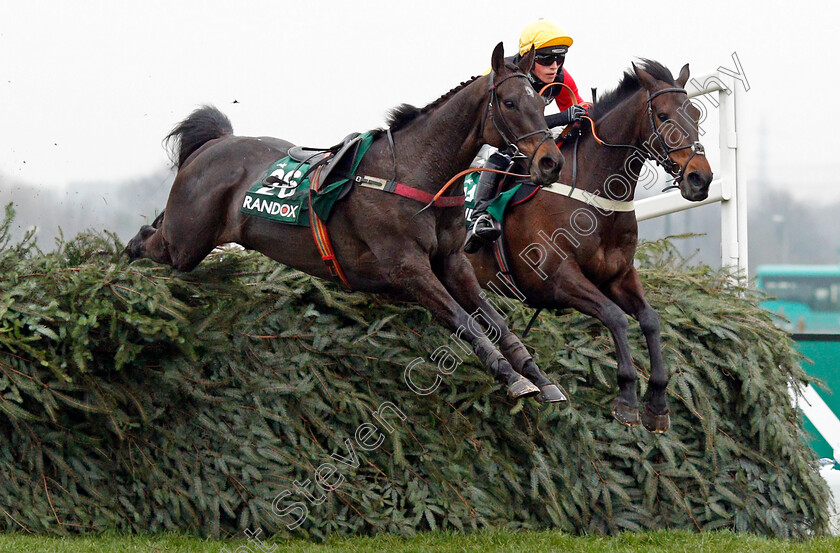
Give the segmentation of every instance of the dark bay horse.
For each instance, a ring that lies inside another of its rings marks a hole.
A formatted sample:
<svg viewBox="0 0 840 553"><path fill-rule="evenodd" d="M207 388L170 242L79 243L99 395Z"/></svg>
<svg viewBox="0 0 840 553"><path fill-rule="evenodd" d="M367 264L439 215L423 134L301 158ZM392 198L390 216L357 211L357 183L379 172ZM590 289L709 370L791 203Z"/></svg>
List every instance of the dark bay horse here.
<svg viewBox="0 0 840 553"><path fill-rule="evenodd" d="M327 226L335 255L351 288L418 302L432 312L444 325L455 332L454 339L467 341L487 369L515 398L534 395L543 402L565 401L565 395L542 374L519 339L510 332L503 318L484 297L463 249L465 230L463 202L426 208L417 200L369 188L354 187L328 219ZM233 242L262 253L279 262L324 279L331 276L308 228L280 224L240 212L248 188L264 177L271 164L285 157L293 144L276 138L235 137L229 119L213 107L198 109L168 135L176 142L178 171L165 209L152 226L144 226L126 247L130 259L147 258L189 272L218 245ZM483 143L518 149L532 161L529 175L537 183L556 181L564 160L548 131L543 116L543 106L525 75L533 62L533 51L517 65L506 63L501 42L492 53L490 74L465 82L423 109L403 104L390 115L390 131L379 130L357 169L356 174L389 179L431 195L439 191L449 178L469 164ZM453 196L463 195L463 189L452 187ZM476 322L480 313L485 328Z"/></svg>
<svg viewBox="0 0 840 553"><path fill-rule="evenodd" d="M532 307L552 309L572 308L598 319L611 331L617 353L619 394L612 412L618 421L629 426L639 425L636 389L637 374L633 365L627 336L628 326L625 312L638 320L649 348L651 371L640 422L651 432L664 432L671 426L665 393L669 378L662 361L659 317L645 299L639 276L633 264L637 243L637 220L631 204L646 158L659 162L674 176L683 197L694 202L706 199L713 174L698 139L699 110L689 102L684 86L690 75L686 64L675 81L668 69L656 62L647 60L625 73L619 85L591 107L591 126L583 123L578 140L565 140L561 149L567 161L559 182L572 185L586 202L568 197L568 188L557 194L543 188L530 200L510 208L505 218L503 237L513 281ZM496 290L508 291L508 286L501 286L499 269L492 250L486 247L469 258L483 287L493 283Z"/></svg>

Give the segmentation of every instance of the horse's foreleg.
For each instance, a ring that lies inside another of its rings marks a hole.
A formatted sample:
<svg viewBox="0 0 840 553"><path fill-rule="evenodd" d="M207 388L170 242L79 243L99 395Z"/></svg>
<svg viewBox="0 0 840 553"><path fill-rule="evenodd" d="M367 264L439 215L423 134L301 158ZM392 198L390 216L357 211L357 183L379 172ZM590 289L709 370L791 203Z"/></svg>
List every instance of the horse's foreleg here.
<svg viewBox="0 0 840 553"><path fill-rule="evenodd" d="M540 390L516 371L498 350L476 321L450 294L421 255L417 255L405 259L397 264L389 273L390 281L430 311L447 327L454 332L456 336L469 342L480 361L485 366L498 382L506 385L510 396L514 398L527 397L538 394Z"/></svg>
<svg viewBox="0 0 840 553"><path fill-rule="evenodd" d="M436 271L445 287L458 303L476 318L480 315L482 319L493 325L493 332L499 335L498 345L501 352L514 369L540 388L540 393L536 398L539 402L551 403L568 401L568 396L560 387L554 384L541 372L523 343L509 328L504 318L487 299L486 295L481 290L474 272L466 256L460 251L455 254L445 257L440 264L440 270Z"/></svg>
<svg viewBox="0 0 840 553"><path fill-rule="evenodd" d="M638 320L648 347L651 366L648 386L643 397L644 407L642 414L642 422L647 430L658 433L667 431L670 426L669 409L667 404L666 393L669 377L663 361L662 354L659 316L646 301L640 279L636 270L632 268L625 277L613 284L607 294L626 312Z"/></svg>
<svg viewBox="0 0 840 553"><path fill-rule="evenodd" d="M632 360L628 338L628 321L622 309L612 301L581 273L577 266L567 262L561 265L561 269L554 274L552 280L554 300L556 304L571 307L582 313L596 318L604 324L611 332L616 351L617 371L619 394L615 402L613 414L618 421L628 426L635 426L639 424L639 417L636 388L637 376Z"/></svg>

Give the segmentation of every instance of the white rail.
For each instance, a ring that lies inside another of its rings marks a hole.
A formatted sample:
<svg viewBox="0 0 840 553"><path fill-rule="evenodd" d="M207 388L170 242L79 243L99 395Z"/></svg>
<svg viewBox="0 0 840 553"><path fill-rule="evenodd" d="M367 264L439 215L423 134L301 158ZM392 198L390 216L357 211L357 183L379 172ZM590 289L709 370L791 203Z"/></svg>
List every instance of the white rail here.
<svg viewBox="0 0 840 553"><path fill-rule="evenodd" d="M747 243L747 188L742 165L738 163L738 148L737 131L740 125L741 96L733 78L719 71L690 80L686 87L690 98L717 93L720 125L719 131L720 165L714 172L719 177L711 184L709 197L701 202L691 202L682 198L677 191L636 201L636 217L641 221L717 202L721 202L721 265L737 268L739 275L746 276L748 264Z"/></svg>
<svg viewBox="0 0 840 553"><path fill-rule="evenodd" d="M840 462L840 420L837 416L819 395L810 384L806 386L800 386L797 394L791 389L791 394L798 406L814 426L819 434L823 437L832 449L833 455L836 462Z"/></svg>

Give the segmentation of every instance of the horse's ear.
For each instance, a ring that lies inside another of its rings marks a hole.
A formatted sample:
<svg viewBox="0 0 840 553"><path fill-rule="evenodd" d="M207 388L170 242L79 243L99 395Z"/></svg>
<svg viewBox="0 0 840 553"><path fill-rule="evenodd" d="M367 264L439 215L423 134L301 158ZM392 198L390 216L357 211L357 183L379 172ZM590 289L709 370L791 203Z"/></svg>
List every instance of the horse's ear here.
<svg viewBox="0 0 840 553"><path fill-rule="evenodd" d="M527 75L533 67L535 55L535 49L533 45L532 46L528 53L519 61L518 66L521 72Z"/></svg>
<svg viewBox="0 0 840 553"><path fill-rule="evenodd" d="M505 65L504 58L504 51L503 42L499 42L494 49L491 60L491 67L495 74L500 74Z"/></svg>
<svg viewBox="0 0 840 553"><path fill-rule="evenodd" d="M657 87L657 81L649 73L642 69L636 66L635 63L630 63L633 69L636 76L643 87L650 92L654 92Z"/></svg>
<svg viewBox="0 0 840 553"><path fill-rule="evenodd" d="M676 82L680 88L684 88L689 78L690 74L689 67L688 63L683 66L681 70L678 78Z"/></svg>

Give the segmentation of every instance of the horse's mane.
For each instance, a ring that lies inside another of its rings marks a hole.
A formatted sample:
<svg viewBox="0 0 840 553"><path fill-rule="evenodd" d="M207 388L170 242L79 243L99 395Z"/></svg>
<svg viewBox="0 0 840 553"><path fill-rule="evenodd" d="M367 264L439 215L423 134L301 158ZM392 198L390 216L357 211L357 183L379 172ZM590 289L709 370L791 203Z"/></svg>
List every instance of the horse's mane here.
<svg viewBox="0 0 840 553"><path fill-rule="evenodd" d="M593 119L597 119L607 113L627 98L639 91L642 86L632 69L628 69L624 73L623 77L615 89L609 91L602 95L595 103L590 110ZM639 67L648 73L655 79L662 81L672 86L676 86L675 81L669 69L657 61L641 58Z"/></svg>
<svg viewBox="0 0 840 553"><path fill-rule="evenodd" d="M461 90L482 76L474 76L450 90L434 101L422 108L418 108L410 104L404 103L392 109L387 116L387 123L392 131L396 131L404 127L421 115L430 111L445 102Z"/></svg>
<svg viewBox="0 0 840 553"><path fill-rule="evenodd" d="M467 81L463 82L423 108L418 108L410 104L404 103L392 109L387 116L387 122L392 131L396 131L404 127L409 123L421 115L435 108L443 103L467 86L479 78L481 76L474 76Z"/></svg>

